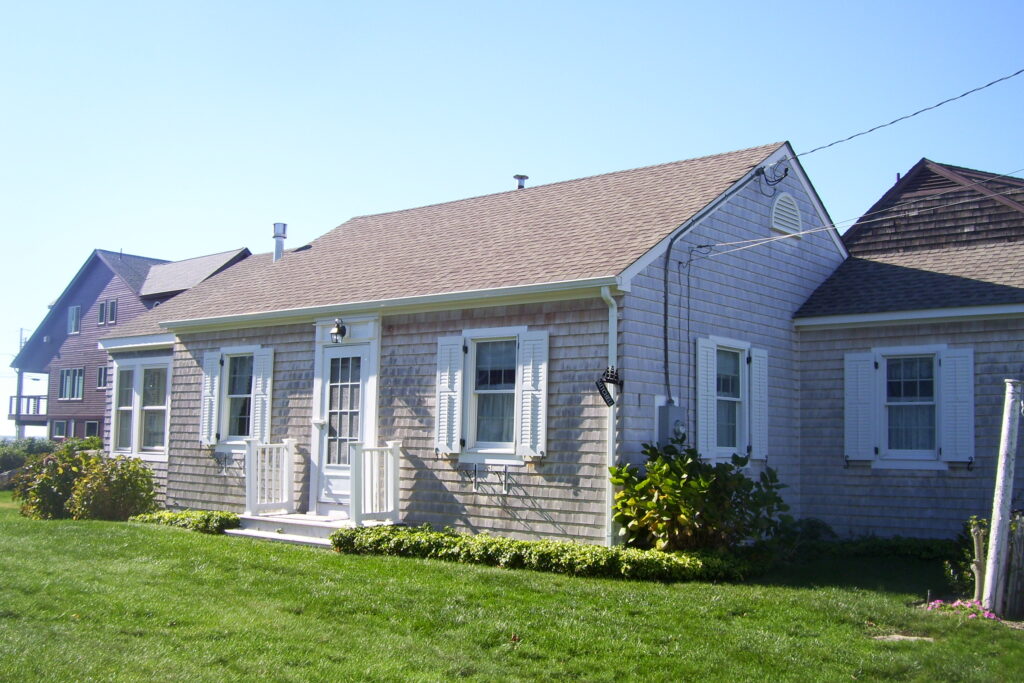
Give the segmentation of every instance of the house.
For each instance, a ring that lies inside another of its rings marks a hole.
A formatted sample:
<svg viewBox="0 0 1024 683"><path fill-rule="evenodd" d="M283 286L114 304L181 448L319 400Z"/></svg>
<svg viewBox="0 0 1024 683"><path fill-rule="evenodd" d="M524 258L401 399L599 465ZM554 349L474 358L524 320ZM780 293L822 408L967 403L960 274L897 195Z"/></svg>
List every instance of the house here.
<svg viewBox="0 0 1024 683"><path fill-rule="evenodd" d="M800 342L791 317L848 255L788 142L733 152L389 213L356 217L298 249L250 257L115 330L101 342L111 355L115 388L111 432L152 419L138 393L139 372L164 369L171 402L154 407L170 427L159 475L168 506L248 511L247 524L256 529L295 530L303 524L278 515L305 511L305 530L382 519L432 523L527 538L570 538L593 543L611 543L609 464L640 459L641 443L685 431L709 459L749 452L755 472L769 463L780 472L793 506L800 506ZM114 438L112 452L135 452Z"/></svg>
<svg viewBox="0 0 1024 683"><path fill-rule="evenodd" d="M850 256L801 306L795 317L800 349L801 513L823 519L842 533L947 537L956 534L968 515L990 516L1003 401L1004 378L1021 378L1024 356L1024 180L921 160L901 179L843 236ZM1016 506L1020 504L1021 479L1018 475Z"/></svg>
<svg viewBox="0 0 1024 683"><path fill-rule="evenodd" d="M11 399L10 418L18 425L47 425L49 438L103 436L107 425L110 378L107 352L98 347L99 338L205 278L245 258L250 253L245 248L188 260L175 262L103 250L94 250L61 294L10 365L20 372L48 373L48 390L45 396L16 396Z"/></svg>

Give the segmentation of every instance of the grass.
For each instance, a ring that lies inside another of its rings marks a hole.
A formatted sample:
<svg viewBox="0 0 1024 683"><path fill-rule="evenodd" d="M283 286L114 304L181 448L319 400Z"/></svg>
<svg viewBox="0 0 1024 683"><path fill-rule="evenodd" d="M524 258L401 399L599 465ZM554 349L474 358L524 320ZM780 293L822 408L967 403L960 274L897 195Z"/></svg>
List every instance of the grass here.
<svg viewBox="0 0 1024 683"><path fill-rule="evenodd" d="M998 624L927 612L912 606L942 584L938 569L917 561L843 559L838 566L810 566L743 585L682 584L674 585L586 579L397 558L341 556L328 551L199 534L168 527L122 523L30 521L19 517L8 492L0 495L0 680L445 680L462 677L489 680L572 678L584 680L993 680L1019 680L1024 667L1024 633ZM936 642L880 642L871 636L895 633L929 636Z"/></svg>

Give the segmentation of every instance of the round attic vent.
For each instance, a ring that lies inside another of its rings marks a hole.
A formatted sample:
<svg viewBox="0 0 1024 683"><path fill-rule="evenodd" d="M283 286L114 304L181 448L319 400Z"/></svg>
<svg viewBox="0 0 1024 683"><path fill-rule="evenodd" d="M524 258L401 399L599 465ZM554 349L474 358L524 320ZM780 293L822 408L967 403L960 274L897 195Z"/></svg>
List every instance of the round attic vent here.
<svg viewBox="0 0 1024 683"><path fill-rule="evenodd" d="M782 232L791 234L800 232L802 226L800 210L794 197L788 193L783 193L778 196L773 205L771 215L771 225L772 229Z"/></svg>

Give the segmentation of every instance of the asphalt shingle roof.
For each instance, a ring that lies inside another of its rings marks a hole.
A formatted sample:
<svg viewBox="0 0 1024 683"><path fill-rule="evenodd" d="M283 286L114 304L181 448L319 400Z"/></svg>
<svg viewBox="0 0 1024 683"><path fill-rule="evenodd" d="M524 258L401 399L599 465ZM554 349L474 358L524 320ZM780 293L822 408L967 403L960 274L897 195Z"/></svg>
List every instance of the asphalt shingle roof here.
<svg viewBox="0 0 1024 683"><path fill-rule="evenodd" d="M157 322L241 315L585 279L617 275L782 145L777 143L728 153L533 187L401 211L353 218L305 246L288 252L275 264L269 254L255 255L205 281L117 330L117 337L164 332Z"/></svg>
<svg viewBox="0 0 1024 683"><path fill-rule="evenodd" d="M230 263L231 261L248 253L247 249L243 248L179 261L162 263L151 267L139 292L141 296L148 297L171 294L185 290L199 283Z"/></svg>

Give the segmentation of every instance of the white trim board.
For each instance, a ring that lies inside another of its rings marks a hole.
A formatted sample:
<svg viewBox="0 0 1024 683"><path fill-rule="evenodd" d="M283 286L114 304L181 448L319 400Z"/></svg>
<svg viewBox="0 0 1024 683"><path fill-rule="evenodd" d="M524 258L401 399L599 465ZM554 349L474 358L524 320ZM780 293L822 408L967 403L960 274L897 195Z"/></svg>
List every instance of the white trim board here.
<svg viewBox="0 0 1024 683"><path fill-rule="evenodd" d="M921 324L931 322L952 322L982 319L1024 317L1024 304L1004 304L1006 305L913 310L800 318L794 319L794 327L798 329L837 329L855 327L880 326L888 326L904 324Z"/></svg>
<svg viewBox="0 0 1024 683"><path fill-rule="evenodd" d="M175 340L175 335L168 333L163 334L156 334L134 337L113 337L101 339L97 343L98 348L112 352L131 350L167 348L173 347Z"/></svg>

